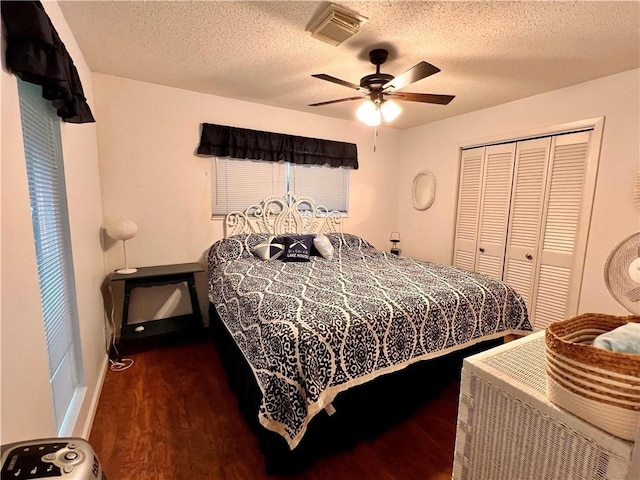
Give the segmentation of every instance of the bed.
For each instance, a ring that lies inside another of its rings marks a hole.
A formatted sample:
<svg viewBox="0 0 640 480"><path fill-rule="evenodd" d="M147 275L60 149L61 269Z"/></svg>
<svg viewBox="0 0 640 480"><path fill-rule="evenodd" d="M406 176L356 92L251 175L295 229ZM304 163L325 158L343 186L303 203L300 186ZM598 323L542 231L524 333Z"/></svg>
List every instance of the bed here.
<svg viewBox="0 0 640 480"><path fill-rule="evenodd" d="M231 384L239 395L240 407L256 430L267 462L267 470L273 472L293 463L289 460L305 443L310 424L329 423L341 409L339 401L352 391L367 392L370 384L393 381L443 358L479 343L512 334L522 335L531 332L524 301L515 291L502 282L462 269L401 257L377 250L363 238L342 231L342 215L315 205L311 198L288 196L268 199L241 212L232 212L225 220L226 236L212 245L208 253L210 314ZM305 235L328 241L333 249L332 259L313 254L305 261L283 261L279 258L265 260L256 254L267 248L267 257L277 249L268 248L288 240L287 247ZM437 382L420 370L420 383ZM440 364L438 372L446 370Z"/></svg>

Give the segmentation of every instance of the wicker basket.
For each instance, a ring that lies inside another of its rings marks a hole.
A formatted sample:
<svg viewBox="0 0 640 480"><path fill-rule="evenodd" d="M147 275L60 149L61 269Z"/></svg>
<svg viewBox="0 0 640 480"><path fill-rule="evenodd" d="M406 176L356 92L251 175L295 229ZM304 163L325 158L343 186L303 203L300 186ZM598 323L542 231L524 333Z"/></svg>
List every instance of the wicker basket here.
<svg viewBox="0 0 640 480"><path fill-rule="evenodd" d="M618 353L594 347L590 344L595 337L630 322L640 322L640 316L619 317L601 314L588 313L551 324L546 331L547 385L547 394L550 401L602 429L616 436L633 441L640 422L640 355Z"/></svg>

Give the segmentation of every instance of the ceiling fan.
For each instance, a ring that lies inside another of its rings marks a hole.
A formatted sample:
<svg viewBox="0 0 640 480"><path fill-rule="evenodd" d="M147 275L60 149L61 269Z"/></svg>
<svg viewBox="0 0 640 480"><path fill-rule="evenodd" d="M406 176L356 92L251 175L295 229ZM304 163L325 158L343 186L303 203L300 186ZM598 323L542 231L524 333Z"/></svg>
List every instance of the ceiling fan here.
<svg viewBox="0 0 640 480"><path fill-rule="evenodd" d="M446 105L452 101L456 96L449 95L397 92L405 87L440 71L440 69L424 61L419 63L396 77L380 72L380 66L386 62L389 54L386 49L374 49L369 52L369 58L371 63L376 66L376 73L362 77L359 85L348 82L326 74L312 74L313 77L348 87L358 91L364 95L314 103L308 106L321 106L370 97L367 101L360 106L357 112L358 119L371 126L378 126L383 119L388 122L396 118L401 110L397 104L386 97L397 100Z"/></svg>

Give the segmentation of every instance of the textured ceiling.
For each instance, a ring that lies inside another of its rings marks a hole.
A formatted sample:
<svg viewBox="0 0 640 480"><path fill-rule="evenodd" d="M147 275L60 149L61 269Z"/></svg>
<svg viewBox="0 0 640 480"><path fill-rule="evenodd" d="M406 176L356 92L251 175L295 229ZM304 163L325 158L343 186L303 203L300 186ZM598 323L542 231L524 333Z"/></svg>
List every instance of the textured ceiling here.
<svg viewBox="0 0 640 480"><path fill-rule="evenodd" d="M301 1L60 1L60 6L92 71L195 91L340 118L354 119L358 101L309 108L307 104L358 95L356 91L311 77L315 73L324 73L355 83L375 70L367 58L370 48L387 47L391 56L381 71L397 76L423 59L442 71L407 87L404 91L457 95L449 106L402 102L403 112L392 126L407 128L639 67L640 63L640 2L593 1L471 2L374 1L338 3L370 19L357 35L336 47L312 38L306 29L329 2Z"/></svg>

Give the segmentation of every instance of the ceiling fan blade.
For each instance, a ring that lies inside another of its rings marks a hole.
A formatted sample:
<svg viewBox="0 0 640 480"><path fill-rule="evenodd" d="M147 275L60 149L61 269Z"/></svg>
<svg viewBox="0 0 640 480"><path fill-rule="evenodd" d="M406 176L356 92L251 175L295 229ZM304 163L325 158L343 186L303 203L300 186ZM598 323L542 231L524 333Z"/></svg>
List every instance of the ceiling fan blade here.
<svg viewBox="0 0 640 480"><path fill-rule="evenodd" d="M383 85L382 89L384 93L394 92L422 79L439 72L440 69L424 61L423 61L408 70L397 76L392 80Z"/></svg>
<svg viewBox="0 0 640 480"><path fill-rule="evenodd" d="M436 104L445 105L449 104L456 96L453 95L427 94L417 93L401 92L390 95L399 100L408 101Z"/></svg>
<svg viewBox="0 0 640 480"><path fill-rule="evenodd" d="M350 88L360 91L364 93L371 93L368 89L352 83L348 82L326 74L312 74L312 77L318 78L327 81Z"/></svg>
<svg viewBox="0 0 640 480"><path fill-rule="evenodd" d="M361 96L357 97L352 97L334 100L321 102L312 104L309 104L309 106L321 106L326 105L343 102L347 101L358 100L364 98Z"/></svg>

